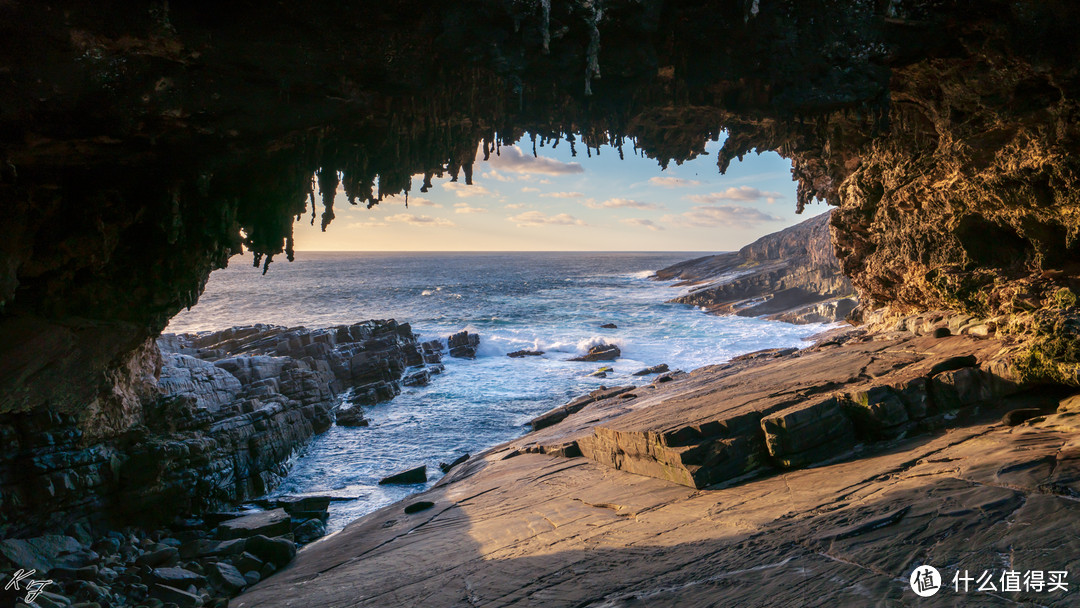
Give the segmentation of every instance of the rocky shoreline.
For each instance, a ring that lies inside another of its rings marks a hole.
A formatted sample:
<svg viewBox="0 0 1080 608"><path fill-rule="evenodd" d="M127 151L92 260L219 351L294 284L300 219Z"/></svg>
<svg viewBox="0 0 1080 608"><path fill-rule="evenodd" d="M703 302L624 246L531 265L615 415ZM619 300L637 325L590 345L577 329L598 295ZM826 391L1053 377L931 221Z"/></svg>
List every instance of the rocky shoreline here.
<svg viewBox="0 0 1080 608"><path fill-rule="evenodd" d="M323 536L329 499L305 497L258 504L267 511L247 514L234 506L254 500L280 484L296 451L333 424L341 401L346 402L342 417L363 420L361 407L393 399L404 385L425 384L442 370L443 341L420 342L409 325L387 319L318 329L256 325L196 334L164 335L144 350L143 397L123 431L87 444L74 417L10 414L0 420L8 464L1 470L0 570L31 569L58 582L38 598L36 606L78 605L184 606L223 605L224 599L283 566L295 552L295 545ZM478 335L455 334L456 356L469 356L479 342ZM253 548L236 541L252 537Z"/></svg>
<svg viewBox="0 0 1080 608"><path fill-rule="evenodd" d="M712 313L761 317L773 320L799 324L843 321L859 305L854 287L841 271L840 263L835 255L829 229L831 212L827 212L796 225L761 238L738 251L688 260L657 271L652 278L659 280L677 280L676 287L691 286L690 292L671 301L701 307Z"/></svg>
<svg viewBox="0 0 1080 608"><path fill-rule="evenodd" d="M719 596L732 605L792 606L814 596L818 605L861 605L878 601L907 605L915 599L905 576L919 563L937 564L946 579L960 566L974 572L1010 569L1075 571L1080 565L1078 538L1080 479L1075 417L1080 410L1077 388L1025 381L1018 372L1025 345L984 319L942 311L912 315L871 314L863 327L834 331L810 348L761 351L693 371L666 373L647 386L603 388L535 419L531 433L468 459L431 489L409 500L427 507L413 511L399 503L363 517L332 538L306 548L286 570L236 598L236 606L280 606L302 601L325 605L413 605L420 596L433 605L541 603L558 606L712 605ZM1052 596L1029 590L976 596L992 605L1034 602L1049 606L1071 605L1077 593L1074 585ZM1003 567L1000 552L1012 555Z"/></svg>

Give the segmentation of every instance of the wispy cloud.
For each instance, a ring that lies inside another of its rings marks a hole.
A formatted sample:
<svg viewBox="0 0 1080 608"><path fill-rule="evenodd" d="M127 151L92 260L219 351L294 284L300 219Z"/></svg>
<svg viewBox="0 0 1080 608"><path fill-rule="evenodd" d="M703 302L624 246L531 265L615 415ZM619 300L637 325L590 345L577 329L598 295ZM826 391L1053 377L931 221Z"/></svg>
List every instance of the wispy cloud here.
<svg viewBox="0 0 1080 608"><path fill-rule="evenodd" d="M664 227L659 225L652 220L641 218L625 218L620 220L623 223L633 226L643 227L653 231L660 231L664 230Z"/></svg>
<svg viewBox="0 0 1080 608"><path fill-rule="evenodd" d="M494 194L485 187L475 184L470 186L460 182L441 182L443 187L447 190L454 193L459 197L465 198L469 197L486 196L491 196Z"/></svg>
<svg viewBox="0 0 1080 608"><path fill-rule="evenodd" d="M410 205L413 205L425 207L441 208L443 206L428 199L420 197L411 197L409 200Z"/></svg>
<svg viewBox="0 0 1080 608"><path fill-rule="evenodd" d="M761 223L782 221L782 219L765 213L757 209L736 205L728 205L714 206L706 205L693 207L691 211L678 215L669 215L662 217L661 221L688 227L708 227L731 226L747 228L755 227Z"/></svg>
<svg viewBox="0 0 1080 608"><path fill-rule="evenodd" d="M599 203L592 201L586 202L586 205L591 208L598 209L626 208L644 210L660 209L664 207L661 204L645 202L622 198L611 198Z"/></svg>
<svg viewBox="0 0 1080 608"><path fill-rule="evenodd" d="M550 198L568 199L573 198L580 198L584 196L584 194L580 192L551 192L549 193L545 193L540 195L541 197Z"/></svg>
<svg viewBox="0 0 1080 608"><path fill-rule="evenodd" d="M517 146L502 147L500 155L492 155L488 161L491 166L505 172L531 174L559 175L584 173L584 168L578 163L565 163L549 157L527 155Z"/></svg>
<svg viewBox="0 0 1080 608"><path fill-rule="evenodd" d="M513 181L513 178L507 176L500 173L494 169L483 173L482 177L486 179L490 179L496 181L504 182L508 182Z"/></svg>
<svg viewBox="0 0 1080 608"><path fill-rule="evenodd" d="M523 187L522 189L521 187L521 192L526 193L537 193L542 191L538 188L532 187Z"/></svg>
<svg viewBox="0 0 1080 608"><path fill-rule="evenodd" d="M699 185L702 183L697 180L690 180L674 177L663 177L657 176L649 179L649 183L658 186L669 188L690 187Z"/></svg>
<svg viewBox="0 0 1080 608"><path fill-rule="evenodd" d="M380 227L385 227L389 225L385 222L381 221L362 221L360 222L352 222L347 224L346 227L352 229L358 229Z"/></svg>
<svg viewBox="0 0 1080 608"><path fill-rule="evenodd" d="M475 207L471 206L467 203L457 203L453 206L455 207L454 212L458 214L467 214L486 213L488 209L480 207Z"/></svg>
<svg viewBox="0 0 1080 608"><path fill-rule="evenodd" d="M531 227L552 225L571 226L571 225L582 226L586 225L584 221L566 213L549 216L537 211L530 211L517 215L506 218L513 222L519 227Z"/></svg>
<svg viewBox="0 0 1080 608"><path fill-rule="evenodd" d="M423 215L415 215L407 213L403 213L387 217L386 221L395 222L418 226L435 227L448 227L456 225L451 221L443 218L439 218Z"/></svg>
<svg viewBox="0 0 1080 608"><path fill-rule="evenodd" d="M784 198L779 192L763 191L753 187L748 186L730 187L722 192L716 192L703 195L696 195L686 196L687 200L701 204L711 204L724 201L738 201L751 202L764 199L770 204L774 203L778 199Z"/></svg>
<svg viewBox="0 0 1080 608"><path fill-rule="evenodd" d="M515 203L513 204L509 204L505 205L505 208L515 210L522 209L526 207L526 205L522 203Z"/></svg>

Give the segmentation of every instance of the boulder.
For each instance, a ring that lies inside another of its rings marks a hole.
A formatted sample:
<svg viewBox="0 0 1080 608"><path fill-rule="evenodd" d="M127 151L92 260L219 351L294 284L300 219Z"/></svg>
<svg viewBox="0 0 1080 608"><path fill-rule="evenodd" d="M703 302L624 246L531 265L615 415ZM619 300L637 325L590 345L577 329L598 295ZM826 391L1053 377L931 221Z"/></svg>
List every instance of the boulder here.
<svg viewBox="0 0 1080 608"><path fill-rule="evenodd" d="M448 464L444 463L440 463L439 466L440 470L445 474L455 467L467 461L470 457L470 453L466 453Z"/></svg>
<svg viewBox="0 0 1080 608"><path fill-rule="evenodd" d="M135 561L136 564L145 566L151 568L168 567L175 566L179 561L179 551L176 547L164 546L138 556Z"/></svg>
<svg viewBox="0 0 1080 608"><path fill-rule="evenodd" d="M975 355L968 355L964 356L958 356L950 357L932 366L927 376L932 377L942 372L959 370L961 368L977 366L977 359Z"/></svg>
<svg viewBox="0 0 1080 608"><path fill-rule="evenodd" d="M669 366L666 364L661 364L643 369L633 373L634 376L640 376L656 374L661 374L669 371Z"/></svg>
<svg viewBox="0 0 1080 608"><path fill-rule="evenodd" d="M606 366L598 369L587 375L590 377L606 378L608 373L613 371L613 368Z"/></svg>
<svg viewBox="0 0 1080 608"><path fill-rule="evenodd" d="M239 570L232 565L224 562L212 562L207 565L207 573L209 581L217 588L222 590L231 595L239 592L247 586L247 582Z"/></svg>
<svg viewBox="0 0 1080 608"><path fill-rule="evenodd" d="M476 334L469 333L464 330L452 335L448 338L449 354L454 357L461 358L475 358L476 354L476 349L480 343L480 337Z"/></svg>
<svg viewBox="0 0 1080 608"><path fill-rule="evenodd" d="M300 524L293 529L293 536L298 544L308 544L326 535L326 524L319 518L313 518L305 521Z"/></svg>
<svg viewBox="0 0 1080 608"><path fill-rule="evenodd" d="M618 346L609 344L600 344L590 348L587 354L569 359L571 361L595 362L596 361L609 361L617 359L621 356L621 351Z"/></svg>
<svg viewBox="0 0 1080 608"><path fill-rule="evenodd" d="M605 329L617 329L617 325L613 323L606 323L601 325L600 324L600 328Z"/></svg>
<svg viewBox="0 0 1080 608"><path fill-rule="evenodd" d="M412 503L404 507L404 513L411 514L423 511L432 508L434 505L434 503L429 501L421 501Z"/></svg>
<svg viewBox="0 0 1080 608"><path fill-rule="evenodd" d="M246 545L246 550L264 562L264 569L266 563L272 563L279 569L292 560L296 554L296 545L291 541L281 538L269 538L263 535L255 535L248 539Z"/></svg>
<svg viewBox="0 0 1080 608"><path fill-rule="evenodd" d="M28 539L7 539L0 541L0 555L17 568L32 569L40 573L46 573L56 567L64 567L77 568L83 564L77 557L83 549L76 539L68 536L46 535Z"/></svg>
<svg viewBox="0 0 1080 608"><path fill-rule="evenodd" d="M182 545L179 550L181 558L188 560L206 557L218 557L239 554L243 552L245 539L237 539L222 541L207 539L197 539Z"/></svg>
<svg viewBox="0 0 1080 608"><path fill-rule="evenodd" d="M506 355L511 358L520 358L536 356L542 356L545 351L521 350L511 352Z"/></svg>
<svg viewBox="0 0 1080 608"><path fill-rule="evenodd" d="M175 567L165 567L163 568L156 568L152 570L150 575L153 581L167 586L178 588L186 588L190 585L200 586L205 583L204 577L199 574L183 568Z"/></svg>
<svg viewBox="0 0 1080 608"><path fill-rule="evenodd" d="M1008 411L1002 418L1002 424L1009 426L1015 426L1042 414L1041 410L1037 408L1022 408Z"/></svg>
<svg viewBox="0 0 1080 608"><path fill-rule="evenodd" d="M426 464L421 466L401 472L395 474L384 478L379 481L379 485L402 484L409 484L424 483L427 481Z"/></svg>
<svg viewBox="0 0 1080 608"><path fill-rule="evenodd" d="M183 590L166 585L160 584L155 584L149 589L151 597L155 598L166 604L174 604L180 608L200 608L203 602L201 597Z"/></svg>
<svg viewBox="0 0 1080 608"><path fill-rule="evenodd" d="M233 559L232 563L239 570L244 573L251 571L260 571L264 565L264 561L253 554L249 552L245 551Z"/></svg>
<svg viewBox="0 0 1080 608"><path fill-rule="evenodd" d="M338 411L336 421L339 426L354 427L365 427L370 425L364 416L362 408L358 406L354 406L350 408Z"/></svg>
<svg viewBox="0 0 1080 608"><path fill-rule="evenodd" d="M288 513L281 508L256 513L224 522L218 526L218 536L224 540L251 537L258 535L271 536L280 536L291 532L291 519ZM244 547L250 551L250 539Z"/></svg>
<svg viewBox="0 0 1080 608"><path fill-rule="evenodd" d="M282 508L291 515L298 513L319 512L326 512L332 499L330 496L292 496L276 499L276 505Z"/></svg>
<svg viewBox="0 0 1080 608"><path fill-rule="evenodd" d="M952 410L991 400L994 396L989 375L978 368L970 367L965 367L954 370L941 372L931 378L931 385L934 402L942 410Z"/></svg>

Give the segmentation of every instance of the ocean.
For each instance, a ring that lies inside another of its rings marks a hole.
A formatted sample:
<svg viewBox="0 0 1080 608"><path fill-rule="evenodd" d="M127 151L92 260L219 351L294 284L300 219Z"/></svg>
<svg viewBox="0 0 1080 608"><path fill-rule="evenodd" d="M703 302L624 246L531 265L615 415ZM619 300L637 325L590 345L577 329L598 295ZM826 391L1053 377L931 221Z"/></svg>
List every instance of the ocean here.
<svg viewBox="0 0 1080 608"><path fill-rule="evenodd" d="M752 318L713 316L686 305L664 303L685 290L647 279L656 270L697 255L688 253L298 253L296 262L274 262L265 276L250 265L250 258L234 258L229 268L213 272L198 305L173 318L166 332L195 332L258 323L318 327L389 318L408 323L424 342L466 329L482 336L476 360L444 358L446 370L425 387L407 387L393 401L363 408L371 426L364 428L331 427L295 456L290 473L273 495L304 494L330 495L343 499L331 504L328 531L337 531L353 519L426 488L439 479L439 462L449 462L465 452L474 454L527 432L529 419L601 385L611 386L650 382L653 377L633 377L633 371L661 363L686 371L760 349L806 345L804 339L826 328L821 325L793 325ZM614 364L570 362L566 360L601 342L616 343L624 354ZM428 465L429 483L407 486L378 486L381 477L422 464ZM546 351L542 357L508 358L506 353L521 349ZM604 379L587 376L605 364L615 370ZM604 323L615 323L618 329L600 329Z"/></svg>

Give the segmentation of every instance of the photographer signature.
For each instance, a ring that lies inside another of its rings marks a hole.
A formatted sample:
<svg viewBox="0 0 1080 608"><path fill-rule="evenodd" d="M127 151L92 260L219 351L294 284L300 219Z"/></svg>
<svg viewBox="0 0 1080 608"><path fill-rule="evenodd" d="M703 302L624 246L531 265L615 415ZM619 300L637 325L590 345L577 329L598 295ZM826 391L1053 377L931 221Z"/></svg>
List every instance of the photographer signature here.
<svg viewBox="0 0 1080 608"><path fill-rule="evenodd" d="M36 573L36 570L25 571L24 569L20 569L12 576L12 580L7 583L4 588L5 591L13 590L17 592L26 590L26 594L24 600L25 603L32 603L44 590L47 585L53 584L53 580L36 580L29 578ZM25 583L25 587L21 586Z"/></svg>

